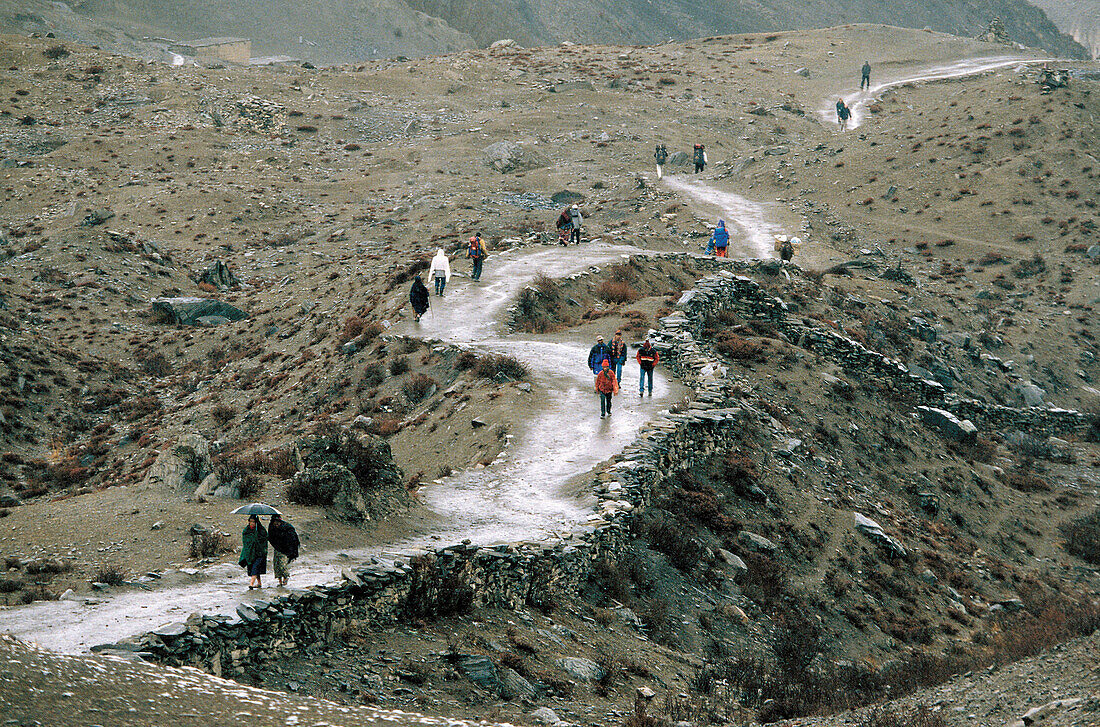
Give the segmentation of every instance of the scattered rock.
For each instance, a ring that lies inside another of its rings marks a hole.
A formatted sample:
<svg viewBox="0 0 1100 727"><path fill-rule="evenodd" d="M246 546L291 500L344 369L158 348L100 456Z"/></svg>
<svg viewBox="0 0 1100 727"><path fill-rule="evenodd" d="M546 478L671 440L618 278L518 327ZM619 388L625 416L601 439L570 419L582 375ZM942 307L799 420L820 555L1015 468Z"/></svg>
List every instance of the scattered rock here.
<svg viewBox="0 0 1100 727"><path fill-rule="evenodd" d="M482 153L482 164L503 174L534 169L549 166L549 160L540 153L515 142L499 142L485 147Z"/></svg>
<svg viewBox="0 0 1100 727"><path fill-rule="evenodd" d="M602 668L595 662L589 659L578 657L565 657L558 660L558 665L573 678L582 681L597 681L602 678L604 673Z"/></svg>
<svg viewBox="0 0 1100 727"><path fill-rule="evenodd" d="M961 420L954 414L942 409L918 405L917 409L925 425L936 429L942 436L955 441L968 444L975 442L977 437L977 429L973 423L968 420Z"/></svg>
<svg viewBox="0 0 1100 727"><path fill-rule="evenodd" d="M236 321L248 318L247 314L234 306L220 301L193 297L180 297L178 298L158 298L151 301L154 317L164 322L177 325L202 325L200 319L206 317L215 317L229 321ZM207 320L208 325L212 322Z"/></svg>
<svg viewBox="0 0 1100 727"><path fill-rule="evenodd" d="M173 445L162 451L150 468L145 481L149 484L160 484L171 492L190 490L212 473L212 464L209 442L196 433L189 433L184 435Z"/></svg>
<svg viewBox="0 0 1100 727"><path fill-rule="evenodd" d="M885 533L877 522L857 512L854 516L856 529L861 532L885 550L892 557L905 558L908 552L900 542Z"/></svg>
<svg viewBox="0 0 1100 727"><path fill-rule="evenodd" d="M210 284L220 289L225 289L237 287L241 284L237 277L223 261L219 260L214 260L203 272L198 278L198 282Z"/></svg>
<svg viewBox="0 0 1100 727"><path fill-rule="evenodd" d="M777 545L773 542L765 537L752 532L742 530L738 537L738 541L742 547L750 551L769 554L774 553L777 549Z"/></svg>
<svg viewBox="0 0 1100 727"><path fill-rule="evenodd" d="M561 721L555 712L550 707L541 707L527 714L531 719L538 724L545 725L554 725Z"/></svg>

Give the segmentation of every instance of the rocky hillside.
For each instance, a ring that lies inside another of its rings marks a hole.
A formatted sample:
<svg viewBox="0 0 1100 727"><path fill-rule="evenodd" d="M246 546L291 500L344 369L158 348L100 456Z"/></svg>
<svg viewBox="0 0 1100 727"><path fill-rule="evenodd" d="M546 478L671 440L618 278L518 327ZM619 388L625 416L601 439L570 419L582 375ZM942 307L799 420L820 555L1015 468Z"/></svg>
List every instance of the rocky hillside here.
<svg viewBox="0 0 1100 727"><path fill-rule="evenodd" d="M1093 58L1100 56L1100 4L1094 0L1032 0L1032 4L1042 9L1064 34L1071 36L1074 40L1089 50Z"/></svg>
<svg viewBox="0 0 1100 727"><path fill-rule="evenodd" d="M63 37L98 43L123 52L134 52L144 37L193 38L204 36L241 36L253 39L254 55L287 55L319 63L352 62L384 57L437 55L510 37L526 47L560 42L646 44L732 33L776 31L854 23L879 23L915 28L927 28L972 37L985 30L992 18L1000 17L1012 41L1067 57L1084 57L1083 48L1061 32L1041 11L1021 0L993 0L979 4L949 0L901 3L886 1L833 0L825 4L800 0L766 0L754 3L713 3L696 0L596 0L592 2L552 2L548 0L324 0L312 5L309 17L302 17L297 3L280 0L258 4L253 0L188 0L184 1L83 0L78 3L0 1L0 29L18 32L53 31Z"/></svg>

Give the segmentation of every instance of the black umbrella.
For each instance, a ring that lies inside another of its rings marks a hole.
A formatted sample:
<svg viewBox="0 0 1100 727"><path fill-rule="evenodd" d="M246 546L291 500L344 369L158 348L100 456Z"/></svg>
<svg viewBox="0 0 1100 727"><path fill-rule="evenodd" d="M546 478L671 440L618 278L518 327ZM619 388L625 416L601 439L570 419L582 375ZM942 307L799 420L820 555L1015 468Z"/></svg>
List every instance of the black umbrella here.
<svg viewBox="0 0 1100 727"><path fill-rule="evenodd" d="M264 503L250 503L252 504L242 506L232 511L232 514L259 515L283 515L278 510Z"/></svg>

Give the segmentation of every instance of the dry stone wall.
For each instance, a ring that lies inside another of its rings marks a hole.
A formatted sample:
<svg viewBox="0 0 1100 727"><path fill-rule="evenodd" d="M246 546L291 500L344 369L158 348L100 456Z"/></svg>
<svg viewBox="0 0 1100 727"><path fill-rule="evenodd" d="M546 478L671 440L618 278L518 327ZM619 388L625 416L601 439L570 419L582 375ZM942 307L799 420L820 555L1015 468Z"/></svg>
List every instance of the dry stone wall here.
<svg viewBox="0 0 1100 727"><path fill-rule="evenodd" d="M382 627L399 621L458 612L473 606L514 608L544 605L561 595L575 593L600 559L614 559L627 542L633 514L645 509L657 484L672 474L702 462L719 450L732 431L759 415L748 407L731 406L731 382L722 363L698 340L708 319L724 307L774 321L786 337L841 363L845 368L871 375L888 377L918 393L921 401L940 405L976 420L1065 431L1082 425L1083 417L1076 412L1053 410L1016 410L969 401L948 401L940 385L911 375L904 365L837 334L790 315L786 304L742 273L769 262L699 261L718 270L681 296L672 315L662 319L651 337L662 354L662 363L693 389L694 395L686 411L671 413L647 425L640 436L595 477L591 485L598 500L591 517L568 538L555 543L517 543L484 547L468 542L415 554L390 562L377 562L345 569L343 582L299 590L240 605L234 615L193 614L189 619L119 643L103 645L92 650L124 649L170 665L193 665L218 675L237 676L265 660L349 633Z"/></svg>

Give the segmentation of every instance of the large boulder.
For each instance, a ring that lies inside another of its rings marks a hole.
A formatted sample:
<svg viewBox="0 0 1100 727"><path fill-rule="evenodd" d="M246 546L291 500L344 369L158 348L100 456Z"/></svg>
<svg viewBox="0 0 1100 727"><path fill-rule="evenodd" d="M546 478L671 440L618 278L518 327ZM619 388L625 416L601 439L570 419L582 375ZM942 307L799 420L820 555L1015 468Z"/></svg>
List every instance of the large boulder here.
<svg viewBox="0 0 1100 727"><path fill-rule="evenodd" d="M683 151L678 151L671 154L666 161L666 167L685 167L690 165L691 161L691 155Z"/></svg>
<svg viewBox="0 0 1100 727"><path fill-rule="evenodd" d="M482 154L482 160L483 164L503 174L534 169L549 166L549 160L539 152L526 146L513 142L498 142L485 147Z"/></svg>
<svg viewBox="0 0 1100 727"><path fill-rule="evenodd" d="M171 491L183 491L192 492L212 471L212 464L209 442L198 434L190 433L184 435L174 444L161 451L146 475L146 483L160 485Z"/></svg>
<svg viewBox="0 0 1100 727"><path fill-rule="evenodd" d="M942 409L918 405L917 409L925 425L936 429L942 436L964 444L973 444L977 438L977 429L973 423L968 420L961 420L952 413Z"/></svg>
<svg viewBox="0 0 1100 727"><path fill-rule="evenodd" d="M330 508L341 519L358 520L381 516L408 503L409 497L401 470L395 466L389 445L385 440L356 430L344 429L331 435L305 437L297 442L296 449L302 470L294 479L304 487L317 488L333 494L333 500L306 504L319 504ZM329 468L323 473L315 471L333 466L348 473L357 485L357 492L341 494L346 478L336 470ZM331 479L329 486L322 484ZM292 491L297 486L292 483Z"/></svg>
<svg viewBox="0 0 1100 727"><path fill-rule="evenodd" d="M210 325L217 323L243 320L249 317L245 312L227 303L217 300L192 297L179 297L177 298L159 298L151 300L152 310L155 317L164 322L179 325Z"/></svg>
<svg viewBox="0 0 1100 727"><path fill-rule="evenodd" d="M885 551L891 557L904 558L908 555L906 548L896 539L886 534L877 522L857 512L854 513L855 527L861 532Z"/></svg>
<svg viewBox="0 0 1100 727"><path fill-rule="evenodd" d="M236 287L240 285L240 281L224 261L220 260L215 260L207 267L197 279L201 283L206 283L214 286L219 289L226 289Z"/></svg>
<svg viewBox="0 0 1100 727"><path fill-rule="evenodd" d="M356 522L370 519L371 515L367 508L359 482L348 468L334 463L327 463L318 467L308 468L295 474L288 488L288 497L292 502L309 505L326 507L331 514L339 519Z"/></svg>

